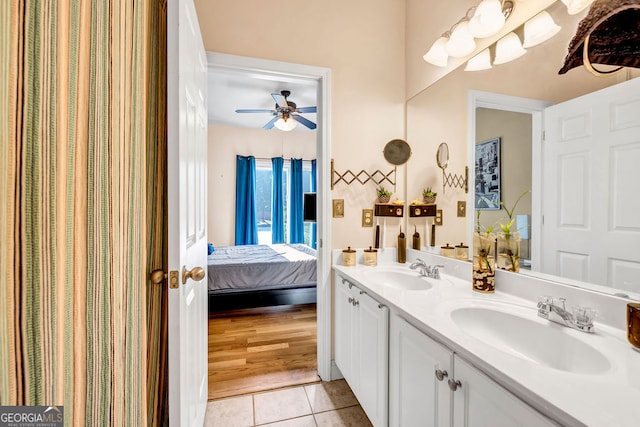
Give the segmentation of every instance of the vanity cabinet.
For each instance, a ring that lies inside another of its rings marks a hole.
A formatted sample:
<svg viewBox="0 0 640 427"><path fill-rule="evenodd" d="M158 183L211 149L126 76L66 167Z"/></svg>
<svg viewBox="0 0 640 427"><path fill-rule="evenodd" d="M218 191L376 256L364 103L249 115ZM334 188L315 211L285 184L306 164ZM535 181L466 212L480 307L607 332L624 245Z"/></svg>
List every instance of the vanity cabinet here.
<svg viewBox="0 0 640 427"><path fill-rule="evenodd" d="M465 361L449 349L426 335L397 315L392 315L390 322L390 396L389 405L390 425L398 427L429 426L550 426L556 425Z"/></svg>
<svg viewBox="0 0 640 427"><path fill-rule="evenodd" d="M449 426L451 417L451 392L447 384L447 380L452 370L452 354L450 350L430 338L398 316L393 314L390 323L390 399L389 405L390 425L407 427L414 426Z"/></svg>
<svg viewBox="0 0 640 427"><path fill-rule="evenodd" d="M335 288L334 297L335 319L334 331L335 343L335 362L357 398L373 425L377 427L387 426L388 416L388 363L389 309L368 295L362 290L339 275L335 275Z"/></svg>

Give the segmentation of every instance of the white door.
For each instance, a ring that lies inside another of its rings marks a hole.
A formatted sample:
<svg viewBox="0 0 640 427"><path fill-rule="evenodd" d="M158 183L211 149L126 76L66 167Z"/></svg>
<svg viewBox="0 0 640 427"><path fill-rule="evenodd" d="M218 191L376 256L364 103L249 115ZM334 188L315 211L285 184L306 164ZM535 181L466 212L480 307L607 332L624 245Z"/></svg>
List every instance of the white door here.
<svg viewBox="0 0 640 427"><path fill-rule="evenodd" d="M640 194L638 187L640 176L640 77L548 108L545 111L545 141L543 145L543 189L542 194L543 218L541 271L573 279L630 290L640 288Z"/></svg>
<svg viewBox="0 0 640 427"><path fill-rule="evenodd" d="M170 274L170 283L168 307L169 387L169 413L171 426L203 426L207 397L207 285L206 275L207 255L206 228L206 164L207 154L206 67L207 62L193 0L173 0L168 2L167 56L168 74L168 144L167 176L168 180L168 259Z"/></svg>

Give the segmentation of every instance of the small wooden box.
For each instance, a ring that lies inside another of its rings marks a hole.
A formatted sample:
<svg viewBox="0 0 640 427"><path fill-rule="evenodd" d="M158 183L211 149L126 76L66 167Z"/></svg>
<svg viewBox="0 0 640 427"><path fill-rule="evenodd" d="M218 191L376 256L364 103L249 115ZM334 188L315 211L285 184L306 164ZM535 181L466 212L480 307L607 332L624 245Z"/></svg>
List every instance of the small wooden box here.
<svg viewBox="0 0 640 427"><path fill-rule="evenodd" d="M374 211L376 216L391 217L403 217L404 213L404 205L390 204L380 204L376 203Z"/></svg>
<svg viewBox="0 0 640 427"><path fill-rule="evenodd" d="M423 205L412 205L408 206L410 217L436 217L436 204L425 204Z"/></svg>

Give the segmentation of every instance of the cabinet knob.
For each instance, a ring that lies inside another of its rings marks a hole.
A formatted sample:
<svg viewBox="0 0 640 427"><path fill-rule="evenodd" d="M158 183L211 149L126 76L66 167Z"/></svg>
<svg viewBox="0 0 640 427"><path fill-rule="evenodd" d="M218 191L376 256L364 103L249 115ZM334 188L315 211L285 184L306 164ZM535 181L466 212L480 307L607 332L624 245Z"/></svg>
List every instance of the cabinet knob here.
<svg viewBox="0 0 640 427"><path fill-rule="evenodd" d="M358 305L359 305L359 301L355 299L354 299L352 304L353 304L354 307Z"/></svg>
<svg viewBox="0 0 640 427"><path fill-rule="evenodd" d="M444 378L449 376L446 370L444 370L436 369L435 374L438 381L443 381Z"/></svg>
<svg viewBox="0 0 640 427"><path fill-rule="evenodd" d="M353 304L354 299L353 297L349 297L348 300L349 303Z"/></svg>
<svg viewBox="0 0 640 427"><path fill-rule="evenodd" d="M462 386L461 382L458 380L449 379L448 382L449 388L453 391L455 392L458 388Z"/></svg>

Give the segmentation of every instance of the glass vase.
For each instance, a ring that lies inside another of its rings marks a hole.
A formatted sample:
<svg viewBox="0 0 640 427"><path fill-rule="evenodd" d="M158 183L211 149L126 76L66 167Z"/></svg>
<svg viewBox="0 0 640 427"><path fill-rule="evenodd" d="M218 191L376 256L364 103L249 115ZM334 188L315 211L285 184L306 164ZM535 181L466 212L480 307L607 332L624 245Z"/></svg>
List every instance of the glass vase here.
<svg viewBox="0 0 640 427"><path fill-rule="evenodd" d="M473 238L473 249L474 253L473 260L473 264L472 287L474 291L485 293L491 293L495 292L495 270L494 249L496 236L492 233L481 233L475 232Z"/></svg>
<svg viewBox="0 0 640 427"><path fill-rule="evenodd" d="M497 267L503 269L514 272L518 272L520 261L519 257L521 238L520 233L516 232L505 233L500 231L497 235Z"/></svg>

